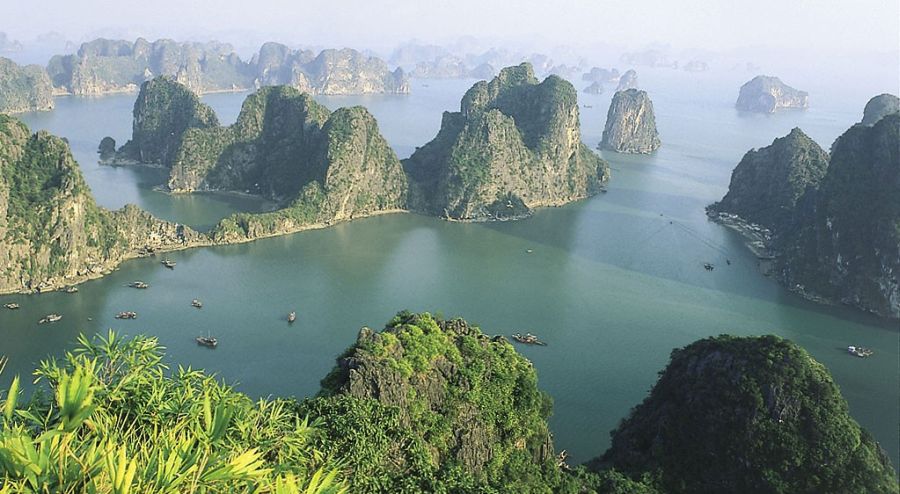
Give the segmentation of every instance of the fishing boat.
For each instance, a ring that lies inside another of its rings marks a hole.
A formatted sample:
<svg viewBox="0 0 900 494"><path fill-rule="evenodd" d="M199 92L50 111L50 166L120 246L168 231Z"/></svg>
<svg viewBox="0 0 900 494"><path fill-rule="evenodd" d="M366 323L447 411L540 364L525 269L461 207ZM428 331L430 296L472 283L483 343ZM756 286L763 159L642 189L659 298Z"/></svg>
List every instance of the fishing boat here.
<svg viewBox="0 0 900 494"><path fill-rule="evenodd" d="M20 308L19 304L15 303L8 303L4 305L4 307L10 310L20 309L18 308Z"/></svg>
<svg viewBox="0 0 900 494"><path fill-rule="evenodd" d="M296 313L295 311L291 311L288 316L287 319L289 323L291 323L295 322L296 318Z"/></svg>
<svg viewBox="0 0 900 494"><path fill-rule="evenodd" d="M132 311L122 311L124 312L120 312L114 317L117 319L136 319L137 317L137 313Z"/></svg>
<svg viewBox="0 0 900 494"><path fill-rule="evenodd" d="M78 288L74 286L72 286L65 288L63 291L70 294L79 292L78 291Z"/></svg>
<svg viewBox="0 0 900 494"><path fill-rule="evenodd" d="M217 344L217 338L212 337L208 334L207 336L200 336L196 337L196 341L198 345L205 346L211 348L216 348Z"/></svg>
<svg viewBox="0 0 900 494"><path fill-rule="evenodd" d="M52 323L57 322L62 319L62 316L54 313L55 314L49 314L41 319L39 320L39 324Z"/></svg>
<svg viewBox="0 0 900 494"><path fill-rule="evenodd" d="M710 271L714 270L714 268L715 268L713 264L707 262L703 265L705 270Z"/></svg>
<svg viewBox="0 0 900 494"><path fill-rule="evenodd" d="M850 345L847 348L849 354L856 356L860 358L866 358L874 354L874 351L868 348L859 346Z"/></svg>
<svg viewBox="0 0 900 494"><path fill-rule="evenodd" d="M192 306L199 309L200 307L201 309L203 305L202 302L197 299L193 299L191 303Z"/></svg>
<svg viewBox="0 0 900 494"><path fill-rule="evenodd" d="M519 333L516 333L511 336L514 340L520 343L532 345L546 346L546 343L540 340L537 336L530 333L527 333L523 335Z"/></svg>
<svg viewBox="0 0 900 494"><path fill-rule="evenodd" d="M174 269L176 265L176 261L166 258L161 261L161 264L167 268L172 269Z"/></svg>
<svg viewBox="0 0 900 494"><path fill-rule="evenodd" d="M133 288L140 289L145 289L149 288L149 284L145 282L137 280L129 284L128 286Z"/></svg>

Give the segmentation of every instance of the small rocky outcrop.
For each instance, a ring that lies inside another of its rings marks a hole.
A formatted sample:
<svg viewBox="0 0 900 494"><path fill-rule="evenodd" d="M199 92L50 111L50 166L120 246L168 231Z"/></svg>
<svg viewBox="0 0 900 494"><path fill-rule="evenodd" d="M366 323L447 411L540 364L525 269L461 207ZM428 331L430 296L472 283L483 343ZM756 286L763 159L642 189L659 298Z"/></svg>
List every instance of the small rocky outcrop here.
<svg viewBox="0 0 900 494"><path fill-rule="evenodd" d="M900 112L900 98L891 94L886 93L873 97L865 106L863 118L861 122L864 125L873 125L885 116L895 113Z"/></svg>
<svg viewBox="0 0 900 494"><path fill-rule="evenodd" d="M440 133L432 141L418 149L403 164L410 178L410 208L458 220L486 220L509 219L527 215L534 207L560 205L595 194L609 177L608 165L581 143L577 92L570 83L556 76L549 76L542 82L537 81L530 63L505 68L491 82L479 81L463 96L460 112L444 112Z"/></svg>
<svg viewBox="0 0 900 494"><path fill-rule="evenodd" d="M170 250L209 243L205 237L181 225L158 220L134 206L111 212L97 206L65 141L45 132L31 133L25 124L11 117L0 115L0 293L44 291L54 289L100 276L110 271L123 260L160 250Z"/></svg>
<svg viewBox="0 0 900 494"><path fill-rule="evenodd" d="M583 89L584 93L597 95L602 94L604 89L602 83L595 81L588 86Z"/></svg>
<svg viewBox="0 0 900 494"><path fill-rule="evenodd" d="M109 136L105 136L100 142L98 146L98 152L99 158L101 162L108 162L114 158L116 154L116 143L115 139Z"/></svg>
<svg viewBox="0 0 900 494"><path fill-rule="evenodd" d="M783 83L780 78L760 75L741 86L739 95L735 107L740 111L770 113L783 109L803 109L808 108L808 93L793 88Z"/></svg>
<svg viewBox="0 0 900 494"><path fill-rule="evenodd" d="M213 110L205 104L186 86L168 77L158 77L142 84L140 93L134 105L132 138L118 151L116 159L120 161L128 161L172 167L183 136L189 128L210 128L218 126L218 120Z"/></svg>
<svg viewBox="0 0 900 494"><path fill-rule="evenodd" d="M0 113L17 113L31 111L45 111L53 108L53 92L49 77L42 67L36 65L20 66L11 60L0 56Z"/></svg>
<svg viewBox="0 0 900 494"><path fill-rule="evenodd" d="M647 154L657 150L661 144L656 127L652 103L646 92L634 89L616 92L611 102L601 142L600 148L622 153Z"/></svg>
<svg viewBox="0 0 900 494"><path fill-rule="evenodd" d="M637 74L635 70L629 68L619 79L616 91L624 91L630 89L638 89L638 83Z"/></svg>
<svg viewBox="0 0 900 494"><path fill-rule="evenodd" d="M722 336L702 340L672 352L671 360L644 402L637 406L612 434L612 445L604 455L590 464L591 469L612 468L635 479L651 479L661 493L727 492L897 492L897 485L889 458L867 432L850 416L847 404L827 370L799 346L775 336L745 337Z"/></svg>
<svg viewBox="0 0 900 494"><path fill-rule="evenodd" d="M706 62L699 60L691 60L682 67L684 71L691 72L705 72L710 68Z"/></svg>
<svg viewBox="0 0 900 494"><path fill-rule="evenodd" d="M546 423L550 409L549 398L538 389L535 368L502 337L491 338L462 319L443 320L430 315L401 312L380 333L364 327L360 332L356 343L340 357L335 368L322 382L324 396L348 395L358 399L374 400L398 410L402 421L417 436L426 438L432 461L442 476L458 468L472 476L478 485L507 488L516 484L526 474L538 486L543 475L552 476L555 469L552 440ZM387 470L395 470L398 465L384 465Z"/></svg>
<svg viewBox="0 0 900 494"><path fill-rule="evenodd" d="M736 215L746 222L761 225L771 230L787 228L793 219L797 202L809 188L817 188L828 167L828 154L797 127L786 136L777 139L769 146L747 152L733 172L728 192L722 200L707 209L712 213L724 213Z"/></svg>
<svg viewBox="0 0 900 494"><path fill-rule="evenodd" d="M599 67L592 67L590 71L582 74L582 80L588 82L594 82L605 83L616 82L620 79L620 75L618 69L607 69Z"/></svg>

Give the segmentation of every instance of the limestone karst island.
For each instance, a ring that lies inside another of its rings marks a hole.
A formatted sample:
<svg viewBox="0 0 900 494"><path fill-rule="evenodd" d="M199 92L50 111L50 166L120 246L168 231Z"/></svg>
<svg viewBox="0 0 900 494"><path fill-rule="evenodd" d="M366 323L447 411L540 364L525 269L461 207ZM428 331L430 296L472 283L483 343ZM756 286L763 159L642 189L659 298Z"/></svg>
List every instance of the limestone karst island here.
<svg viewBox="0 0 900 494"><path fill-rule="evenodd" d="M522 4L492 0L292 3L281 0L220 0L213 9L173 0L140 4L51 0L48 4L4 3L0 17L0 494L900 494L900 46L900 4L873 0L837 5L769 0L724 8L715 0L609 2L578 0Z"/></svg>

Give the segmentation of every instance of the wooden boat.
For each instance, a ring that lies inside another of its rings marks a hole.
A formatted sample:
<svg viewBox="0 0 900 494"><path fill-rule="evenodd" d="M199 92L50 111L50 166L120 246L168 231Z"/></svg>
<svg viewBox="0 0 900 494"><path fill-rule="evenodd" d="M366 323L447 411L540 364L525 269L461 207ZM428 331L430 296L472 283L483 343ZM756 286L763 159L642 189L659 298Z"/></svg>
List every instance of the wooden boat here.
<svg viewBox="0 0 900 494"><path fill-rule="evenodd" d="M129 284L128 286L133 288L140 289L145 289L149 288L149 284L142 281L137 280Z"/></svg>
<svg viewBox="0 0 900 494"><path fill-rule="evenodd" d="M39 324L52 323L57 322L62 319L62 316L54 313L55 314L49 314L43 318L39 320Z"/></svg>
<svg viewBox="0 0 900 494"><path fill-rule="evenodd" d="M715 268L713 264L707 262L703 265L705 270L710 271L714 270L714 268Z"/></svg>
<svg viewBox="0 0 900 494"><path fill-rule="evenodd" d="M200 308L202 308L202 302L197 299L193 299L191 303L192 306L199 309Z"/></svg>
<svg viewBox="0 0 900 494"><path fill-rule="evenodd" d="M874 354L874 351L868 348L859 346L850 345L847 348L849 354L856 356L860 358L866 358Z"/></svg>
<svg viewBox="0 0 900 494"><path fill-rule="evenodd" d="M208 335L206 336L200 336L196 337L196 341L198 345L205 346L211 348L216 348L217 344L217 339Z"/></svg>
<svg viewBox="0 0 900 494"><path fill-rule="evenodd" d="M288 316L287 319L289 323L291 323L295 322L296 318L296 313L295 311L291 311Z"/></svg>
<svg viewBox="0 0 900 494"><path fill-rule="evenodd" d="M6 308L12 310L18 309L20 308L19 304L15 303L8 303L3 306Z"/></svg>
<svg viewBox="0 0 900 494"><path fill-rule="evenodd" d="M519 333L516 333L511 336L514 340L520 343L532 345L546 346L546 343L540 340L539 340L537 336L530 333L527 333L523 335Z"/></svg>
<svg viewBox="0 0 900 494"><path fill-rule="evenodd" d="M166 258L161 261L161 264L167 268L172 269L176 266L176 261Z"/></svg>
<svg viewBox="0 0 900 494"><path fill-rule="evenodd" d="M137 313L132 311L124 311L119 313L114 317L117 319L136 319L137 317Z"/></svg>

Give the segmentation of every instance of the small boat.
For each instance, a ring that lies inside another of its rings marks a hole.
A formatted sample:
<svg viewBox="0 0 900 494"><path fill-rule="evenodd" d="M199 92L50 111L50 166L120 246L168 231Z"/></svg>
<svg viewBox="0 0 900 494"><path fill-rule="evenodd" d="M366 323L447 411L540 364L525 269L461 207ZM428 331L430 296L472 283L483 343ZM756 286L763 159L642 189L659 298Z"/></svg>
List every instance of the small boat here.
<svg viewBox="0 0 900 494"><path fill-rule="evenodd" d="M54 313L55 314L49 314L43 318L39 320L39 324L52 323L57 322L62 319L62 316Z"/></svg>
<svg viewBox="0 0 900 494"><path fill-rule="evenodd" d="M70 294L79 292L78 291L78 288L74 286L72 286L65 288L63 291Z"/></svg>
<svg viewBox="0 0 900 494"><path fill-rule="evenodd" d="M136 319L137 317L137 313L132 311L124 311L119 313L114 317L117 319Z"/></svg>
<svg viewBox="0 0 900 494"><path fill-rule="evenodd" d="M174 269L176 265L176 261L166 258L161 261L161 264L167 268L172 269Z"/></svg>
<svg viewBox="0 0 900 494"><path fill-rule="evenodd" d="M199 309L200 307L201 309L203 305L202 302L197 299L193 299L191 303L192 306Z"/></svg>
<svg viewBox="0 0 900 494"><path fill-rule="evenodd" d="M15 310L20 308L20 305L16 303L8 303L4 305L4 307L11 310Z"/></svg>
<svg viewBox="0 0 900 494"><path fill-rule="evenodd" d="M703 265L705 270L710 271L714 270L715 268L713 264L707 262Z"/></svg>
<svg viewBox="0 0 900 494"><path fill-rule="evenodd" d="M527 248L526 253L532 254L530 253L533 253L533 249L528 249Z"/></svg>
<svg viewBox="0 0 900 494"><path fill-rule="evenodd" d="M149 288L149 284L145 282L137 280L129 284L128 286L133 288L140 289L145 289Z"/></svg>
<svg viewBox="0 0 900 494"><path fill-rule="evenodd" d="M520 343L532 345L546 346L546 343L540 340L539 340L537 336L530 333L523 334L516 333L511 336L514 340Z"/></svg>
<svg viewBox="0 0 900 494"><path fill-rule="evenodd" d="M198 345L205 346L211 348L216 348L217 344L217 339L208 335L206 336L200 336L196 337L196 341Z"/></svg>
<svg viewBox="0 0 900 494"><path fill-rule="evenodd" d="M295 311L291 311L288 316L287 319L288 322L291 323L295 322L296 318L296 313Z"/></svg>
<svg viewBox="0 0 900 494"><path fill-rule="evenodd" d="M588 108L589 109L594 107L592 105L588 105L587 104L583 105L584 108Z"/></svg>
<svg viewBox="0 0 900 494"><path fill-rule="evenodd" d="M866 358L874 354L874 351L868 348L859 346L850 345L847 348L849 354L856 356L860 358Z"/></svg>

